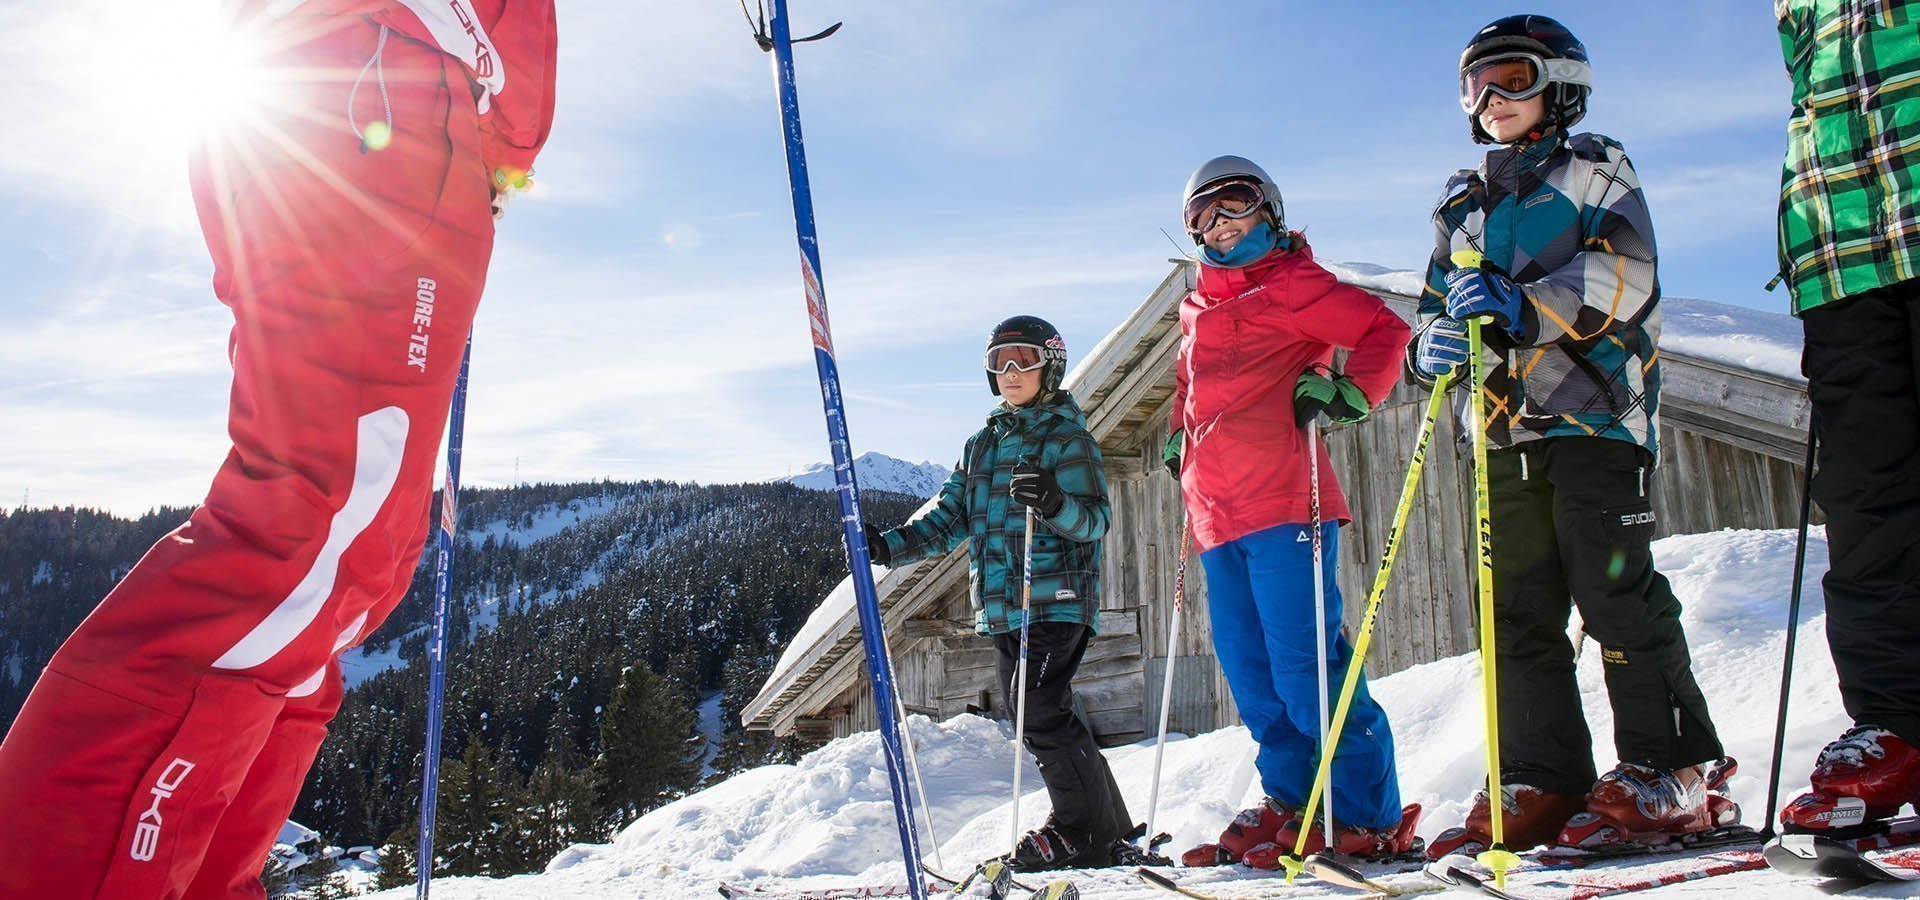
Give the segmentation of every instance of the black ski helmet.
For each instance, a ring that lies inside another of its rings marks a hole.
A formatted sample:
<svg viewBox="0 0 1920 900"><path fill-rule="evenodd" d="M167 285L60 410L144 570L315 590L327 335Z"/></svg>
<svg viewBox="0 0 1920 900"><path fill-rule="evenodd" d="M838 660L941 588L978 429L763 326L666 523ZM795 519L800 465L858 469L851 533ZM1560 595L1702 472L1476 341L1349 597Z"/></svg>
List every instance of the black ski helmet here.
<svg viewBox="0 0 1920 900"><path fill-rule="evenodd" d="M1563 67L1565 71L1542 72L1549 82L1545 95L1543 126L1555 126L1566 132L1584 116L1592 83L1590 64L1585 47L1564 25L1546 15L1518 14L1495 20L1477 33L1463 51L1459 68L1463 77L1469 65L1483 58L1504 52L1524 52L1536 54L1544 60L1562 60L1576 64ZM1496 143L1479 124L1477 115L1468 112L1470 130L1475 143Z"/></svg>
<svg viewBox="0 0 1920 900"><path fill-rule="evenodd" d="M1042 381L1042 394L1058 390L1065 376L1067 355L1065 341L1054 326L1039 317L1020 315L1006 319L995 326L990 334L986 349L989 354L996 347L1008 344L1029 344L1040 347L1046 365ZM1001 393L994 373L988 372L986 376L991 392L997 396Z"/></svg>
<svg viewBox="0 0 1920 900"><path fill-rule="evenodd" d="M1269 175L1261 167L1250 160L1240 156L1226 155L1210 159L1197 168L1189 178L1182 199L1182 210L1208 188L1227 181L1242 180L1254 183L1260 188L1276 235L1287 234L1283 202L1280 191ZM1189 233L1196 246L1204 243L1203 237Z"/></svg>

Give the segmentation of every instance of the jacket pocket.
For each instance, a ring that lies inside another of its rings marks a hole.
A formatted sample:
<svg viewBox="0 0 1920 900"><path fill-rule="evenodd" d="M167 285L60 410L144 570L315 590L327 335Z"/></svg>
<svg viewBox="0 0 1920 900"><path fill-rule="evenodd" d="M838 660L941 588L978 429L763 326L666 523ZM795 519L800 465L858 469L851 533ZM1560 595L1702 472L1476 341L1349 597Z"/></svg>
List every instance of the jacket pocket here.
<svg viewBox="0 0 1920 900"><path fill-rule="evenodd" d="M1572 348L1555 344L1520 352L1523 416L1600 415L1613 416L1629 404L1626 388L1614 380L1601 368Z"/></svg>

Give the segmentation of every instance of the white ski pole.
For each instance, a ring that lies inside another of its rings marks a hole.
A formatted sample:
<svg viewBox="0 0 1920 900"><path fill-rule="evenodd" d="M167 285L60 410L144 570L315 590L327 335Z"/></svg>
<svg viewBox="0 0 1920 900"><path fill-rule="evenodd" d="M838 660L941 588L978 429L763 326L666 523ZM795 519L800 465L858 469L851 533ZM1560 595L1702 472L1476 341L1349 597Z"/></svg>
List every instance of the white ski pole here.
<svg viewBox="0 0 1920 900"><path fill-rule="evenodd" d="M1022 754L1026 706L1028 662L1034 516L1032 507L1027 507L1025 515L1025 528L1023 558L1020 644L1015 685L1016 727L1013 751L1014 768L1013 777L1013 802L1010 818L1013 852L1017 852L1020 835L1020 809L1023 761Z"/></svg>
<svg viewBox="0 0 1920 900"><path fill-rule="evenodd" d="M945 871L939 842L933 823L933 808L928 802L924 787L924 779L917 761L917 754L904 699L898 688L896 678L893 694L901 732L905 738L902 742L920 809L926 812L925 828L928 840L932 845L936 866ZM883 631L882 640L888 655L890 676L897 672L897 666L893 665L893 657L888 639ZM917 817L915 822L916 828L920 824Z"/></svg>
<svg viewBox="0 0 1920 900"><path fill-rule="evenodd" d="M1331 757L1335 749L1326 745L1329 729L1328 653L1327 649L1326 610L1321 530L1320 482L1318 468L1319 421L1317 416L1308 423L1308 452L1310 472L1310 513L1315 614L1316 645L1318 668L1320 748L1323 755ZM1325 793L1328 802L1324 805L1324 841L1330 851L1335 843L1332 772L1329 767Z"/></svg>
<svg viewBox="0 0 1920 900"><path fill-rule="evenodd" d="M1179 553L1174 587L1172 613L1169 625L1168 646L1162 688L1162 697L1151 782L1149 810L1142 847L1151 852L1156 833L1157 803L1160 786L1165 741L1169 726L1171 698L1183 606L1184 575L1188 546L1188 525L1183 511Z"/></svg>

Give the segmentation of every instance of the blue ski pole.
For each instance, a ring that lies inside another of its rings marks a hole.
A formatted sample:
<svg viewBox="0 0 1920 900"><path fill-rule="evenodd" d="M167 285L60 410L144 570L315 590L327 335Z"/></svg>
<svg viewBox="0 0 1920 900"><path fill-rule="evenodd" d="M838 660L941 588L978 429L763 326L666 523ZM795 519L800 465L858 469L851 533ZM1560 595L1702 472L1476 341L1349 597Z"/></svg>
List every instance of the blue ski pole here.
<svg viewBox="0 0 1920 900"><path fill-rule="evenodd" d="M785 0L772 0L771 34L756 31L756 40L773 54L798 242L817 370L834 467L843 531L870 682L886 757L892 799L907 872L907 885L913 900L925 900L926 892L911 793L908 788L899 724L892 712L896 707L890 663L885 648L882 621L866 543L841 390L833 350L796 94L791 37ZM832 33L829 29L804 41Z"/></svg>
<svg viewBox="0 0 1920 900"><path fill-rule="evenodd" d="M471 339L469 334L451 402L446 479L443 491L430 639L428 644L429 678L426 732L423 766L420 826L416 867L418 875L416 900L425 900L429 897L441 740L441 725L447 612L456 528L459 480Z"/></svg>

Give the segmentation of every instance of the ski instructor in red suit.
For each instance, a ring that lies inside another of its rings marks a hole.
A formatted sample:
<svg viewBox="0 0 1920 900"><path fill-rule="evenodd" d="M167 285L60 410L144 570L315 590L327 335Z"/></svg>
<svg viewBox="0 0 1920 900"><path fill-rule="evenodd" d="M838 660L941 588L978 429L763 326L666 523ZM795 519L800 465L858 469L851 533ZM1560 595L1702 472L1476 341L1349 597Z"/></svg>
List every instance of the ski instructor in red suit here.
<svg viewBox="0 0 1920 900"><path fill-rule="evenodd" d="M343 696L337 658L381 624L407 589L426 536L437 455L465 340L486 276L498 203L524 182L549 129L553 107L555 26L552 0L226 0L229 26L271 50L265 60L277 92L269 105L206 136L191 157L192 190L214 264L214 293L232 310L230 450L199 510L148 552L54 655L0 748L0 898L69 898L264 898L258 874Z"/></svg>

